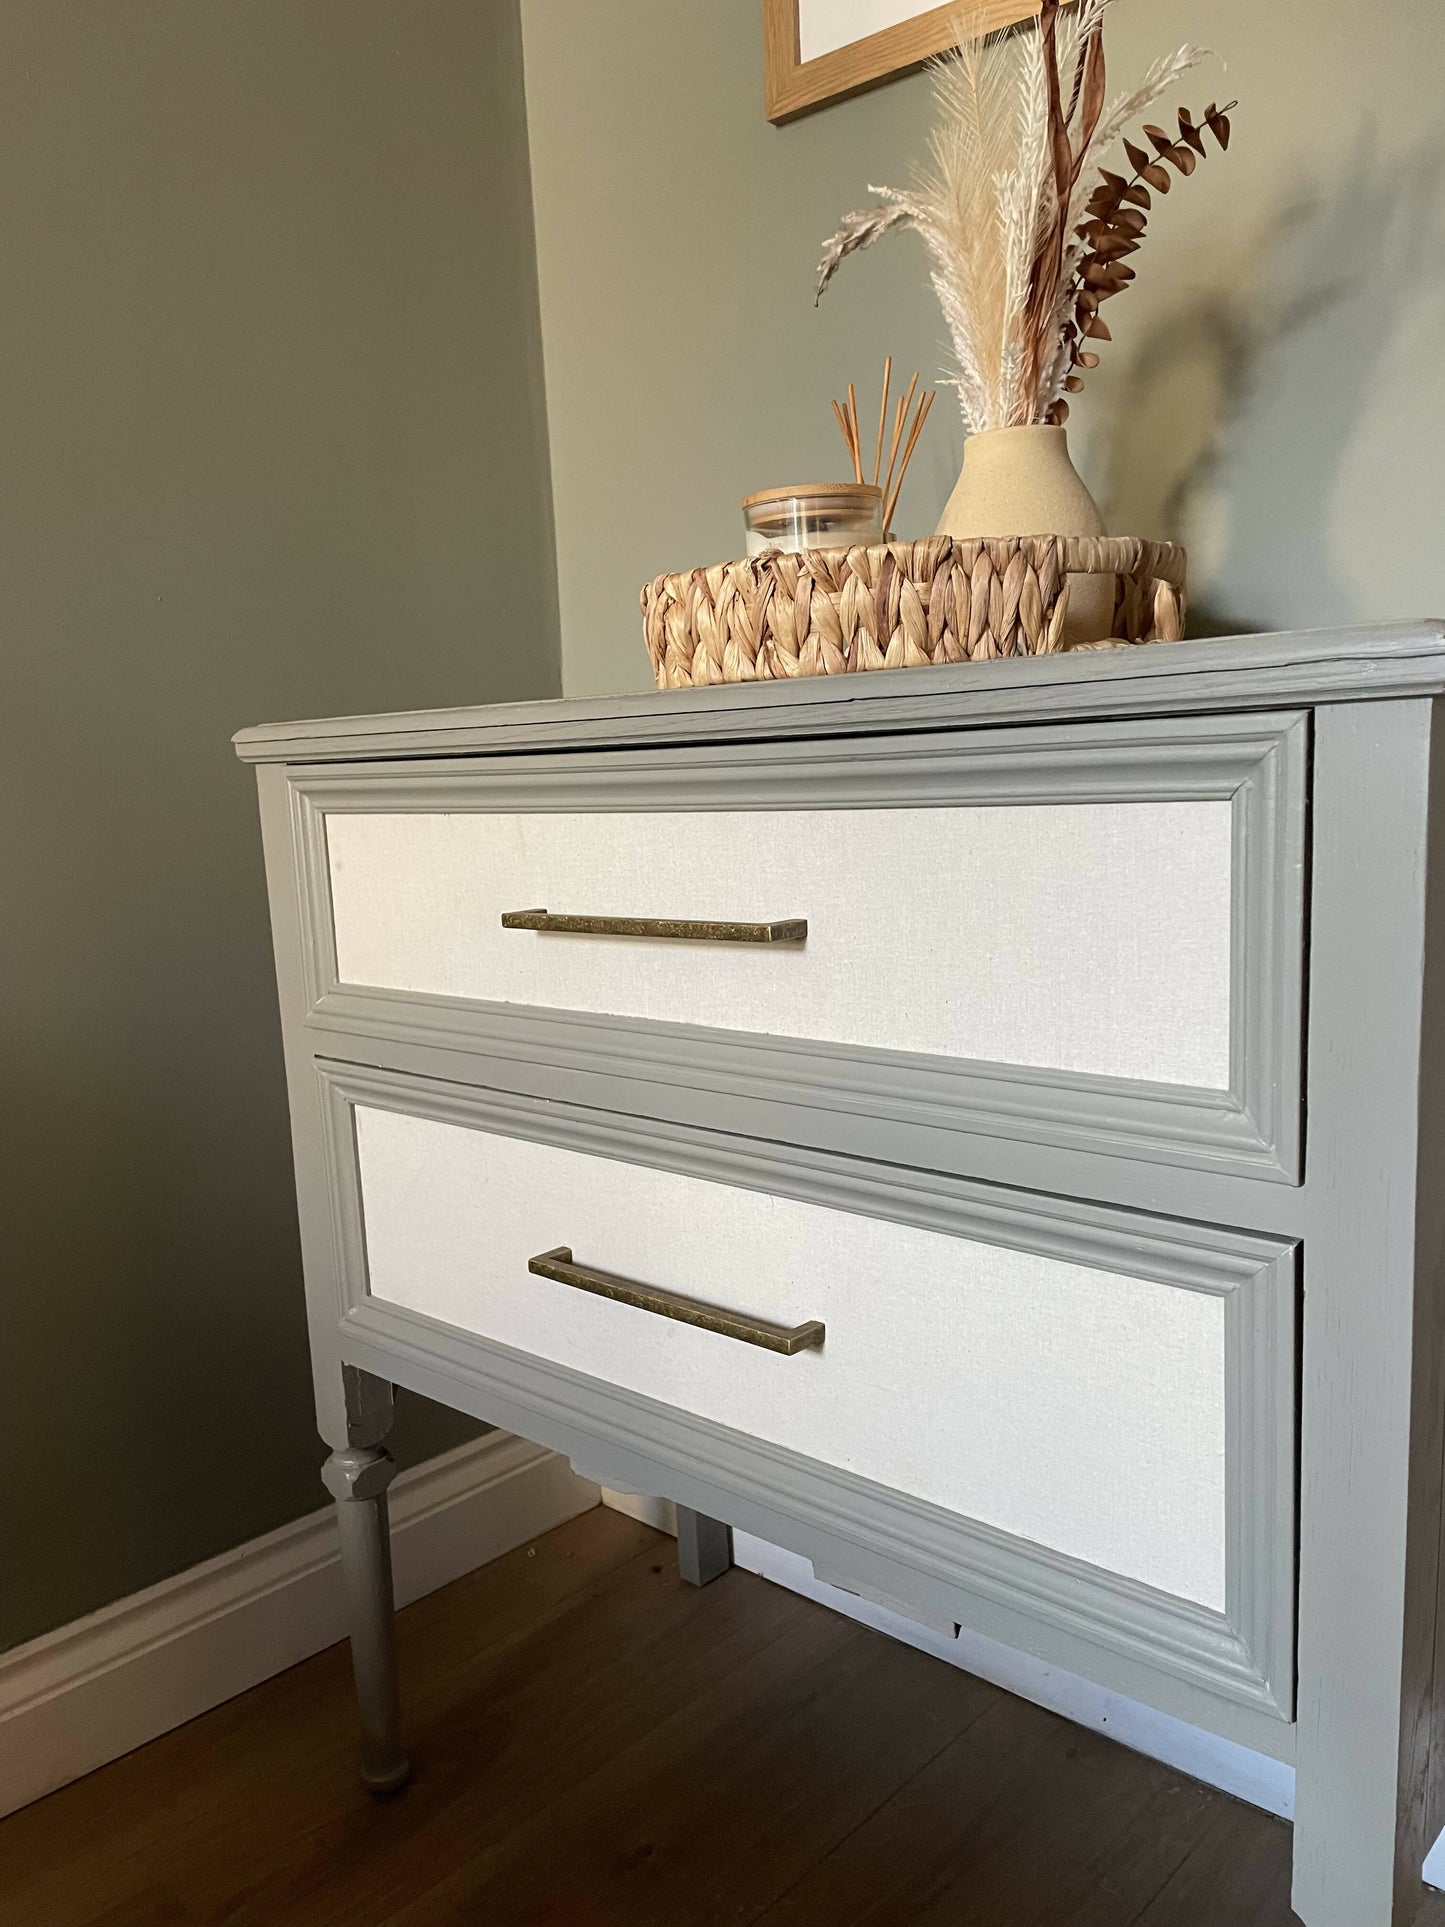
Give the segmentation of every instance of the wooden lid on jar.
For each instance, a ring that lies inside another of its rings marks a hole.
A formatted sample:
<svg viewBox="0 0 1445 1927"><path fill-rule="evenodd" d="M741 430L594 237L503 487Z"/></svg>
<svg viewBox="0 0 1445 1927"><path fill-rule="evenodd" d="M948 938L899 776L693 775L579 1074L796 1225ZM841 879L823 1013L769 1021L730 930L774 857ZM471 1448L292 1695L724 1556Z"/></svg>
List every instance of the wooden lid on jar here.
<svg viewBox="0 0 1445 1927"><path fill-rule="evenodd" d="M824 500L830 508L855 508L866 514L882 504L882 490L874 484L844 483L824 483L778 487L754 492L743 497L741 504L744 511L757 507L794 500Z"/></svg>

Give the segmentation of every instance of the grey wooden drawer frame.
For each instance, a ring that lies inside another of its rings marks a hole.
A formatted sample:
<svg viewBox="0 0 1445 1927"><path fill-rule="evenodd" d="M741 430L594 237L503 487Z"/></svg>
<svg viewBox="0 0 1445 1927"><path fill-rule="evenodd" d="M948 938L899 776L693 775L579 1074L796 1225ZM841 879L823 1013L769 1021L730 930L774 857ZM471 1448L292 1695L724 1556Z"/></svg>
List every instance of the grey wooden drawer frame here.
<svg viewBox="0 0 1445 1927"><path fill-rule="evenodd" d="M976 1171L980 1139L1012 1141L1018 1181L1038 1182L1028 1167L1040 1146L1294 1184L1300 1180L1302 975L1309 717L1288 712L1238 717L1202 716L956 733L602 754L593 751L407 766L384 763L288 772L297 872L302 882L306 1019L310 1028L587 1073L614 1108L697 1118L692 1094L707 1091L814 1120L820 1143L855 1154ZM396 812L770 810L1224 799L1233 805L1231 1088L1222 1091L392 990L340 982L334 944L324 821L329 811Z"/></svg>
<svg viewBox="0 0 1445 1927"><path fill-rule="evenodd" d="M784 1542L855 1578L886 1569L892 1592L927 1617L960 1622L1079 1668L1081 1643L1091 1649L1085 1671L1107 1670L1118 1689L1186 1718L1207 1717L1215 1731L1289 1758L1293 1687L1296 1275L1293 1243L776 1145L372 1067L319 1060L343 1357L373 1369L384 1346L391 1375L406 1384L408 1359L418 1363L417 1389L435 1394L444 1378L446 1400L575 1454L590 1477L672 1491L677 1473L706 1477L728 1493L722 1515L737 1523L740 1506L789 1512ZM358 1103L558 1146L1031 1252L1223 1297L1225 1303L1227 1487L1226 1611L1217 1613L583 1374L370 1299L353 1117Z"/></svg>

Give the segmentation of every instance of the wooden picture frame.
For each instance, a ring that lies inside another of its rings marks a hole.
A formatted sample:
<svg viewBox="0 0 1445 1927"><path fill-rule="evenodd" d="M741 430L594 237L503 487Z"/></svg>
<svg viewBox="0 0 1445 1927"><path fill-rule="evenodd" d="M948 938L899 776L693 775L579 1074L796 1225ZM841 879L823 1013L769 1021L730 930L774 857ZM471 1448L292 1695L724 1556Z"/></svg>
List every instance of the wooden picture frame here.
<svg viewBox="0 0 1445 1927"><path fill-rule="evenodd" d="M953 0L953 4L920 8L912 17L805 61L801 56L800 8L823 0L762 0L766 115L771 122L779 124L913 70L954 43L954 23L962 14L981 36L1037 13L1039 0Z"/></svg>

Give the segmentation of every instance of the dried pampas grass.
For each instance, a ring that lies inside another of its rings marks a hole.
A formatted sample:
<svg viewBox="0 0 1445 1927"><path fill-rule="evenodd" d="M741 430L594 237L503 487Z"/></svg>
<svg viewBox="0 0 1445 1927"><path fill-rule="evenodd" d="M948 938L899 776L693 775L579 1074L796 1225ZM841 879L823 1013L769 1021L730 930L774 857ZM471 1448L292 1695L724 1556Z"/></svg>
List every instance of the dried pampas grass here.
<svg viewBox="0 0 1445 1927"><path fill-rule="evenodd" d="M918 232L930 256L930 279L948 327L954 359L951 374L968 432L1065 420L1068 400L1099 357L1086 343L1110 338L1098 307L1134 279L1125 257L1137 250L1153 192L1168 192L1170 170L1190 174L1204 153L1203 129L1223 148L1229 138L1228 108L1209 107L1198 124L1180 109L1178 136L1145 126L1152 154L1125 140L1131 175L1100 168L1131 122L1205 55L1189 45L1157 60L1134 89L1107 100L1102 22L1112 0L1081 0L1064 10L1058 0L1043 0L1038 19L1019 29L971 40L965 20L955 22L956 48L933 64L936 114L927 159L908 190L870 187L880 205L849 214L826 246L819 269L818 299L846 258L897 227Z"/></svg>

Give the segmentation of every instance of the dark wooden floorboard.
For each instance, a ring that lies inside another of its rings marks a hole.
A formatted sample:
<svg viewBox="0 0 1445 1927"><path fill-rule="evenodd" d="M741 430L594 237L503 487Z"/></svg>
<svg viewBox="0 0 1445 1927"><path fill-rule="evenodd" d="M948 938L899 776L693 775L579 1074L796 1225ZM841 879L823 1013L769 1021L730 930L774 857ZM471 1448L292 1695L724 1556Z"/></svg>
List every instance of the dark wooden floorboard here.
<svg viewBox="0 0 1445 1927"><path fill-rule="evenodd" d="M372 1801L355 1782L353 1709L345 1648L337 1647L0 1824L0 1927L740 1927L1290 1927L1288 1827L992 1687L739 1571L700 1591L678 1581L671 1543L618 1514L596 1510L402 1613L398 1634L416 1779L391 1801ZM1432 1901L1424 1920L1445 1927L1445 1905Z"/></svg>
<svg viewBox="0 0 1445 1927"><path fill-rule="evenodd" d="M739 1653L717 1671L707 1690L683 1704L657 1704L657 1721L648 1733L514 1833L394 1917L398 1927L436 1919L627 1921L639 1923L748 1921L983 1712L987 1690L963 1673L939 1679L939 1668L903 1646L880 1652L874 1639L843 1621L822 1627L810 1616L763 1648ZM708 1590L753 1596L754 1581L732 1572ZM562 1865L555 1844L567 1843Z"/></svg>
<svg viewBox="0 0 1445 1927"><path fill-rule="evenodd" d="M1126 1927L1184 1857L1217 1795L1022 1701L995 1692L989 1712L763 1918L767 1927L882 1927L882 1923L1006 1921L1013 1927L1064 1921L1092 1927Z"/></svg>
<svg viewBox="0 0 1445 1927"><path fill-rule="evenodd" d="M376 1803L359 1788L355 1772L355 1718L346 1648L341 1644L0 1823L0 1927L93 1927L129 1893L153 1888L173 1896L184 1920L229 1921L238 1918L249 1894L271 1879L283 1885L318 1865L324 1876L331 1849L374 1853L427 1818L429 1801ZM648 1529L598 1508L573 1524L415 1604L399 1616L399 1639L412 1732L420 1732L421 1702L446 1697L448 1678L458 1678L456 1698L464 1703L469 1673L571 1612L585 1621L590 1603L606 1600L613 1576L665 1563L665 1544ZM428 1745L421 1776L431 1781L433 1756Z"/></svg>
<svg viewBox="0 0 1445 1927"><path fill-rule="evenodd" d="M1194 1923L1215 1919L1245 1927L1290 1927L1295 1918L1289 1906L1289 1871L1287 1854L1282 1856L1272 1830L1260 1829L1259 1816L1243 1805L1226 1801L1213 1806L1201 1838L1149 1907L1139 1917L1139 1927L1194 1927Z"/></svg>
<svg viewBox="0 0 1445 1927"><path fill-rule="evenodd" d="M466 1682L469 1696L428 1723L426 1706L418 1705L413 1731L426 1735L415 1788L431 1811L409 1825L403 1839L376 1843L374 1875L350 1906L334 1906L325 1918L336 1927L378 1927L379 1922L415 1917L415 1903L436 1920L453 1918L452 1894L464 1894L520 1854L533 1850L553 1877L565 1877L575 1845L552 1824L551 1815L596 1803L624 1772L632 1751L672 1718L703 1722L720 1677L739 1683L780 1681L793 1666L826 1660L850 1641L851 1627L819 1624L796 1598L758 1598L730 1577L705 1593L678 1581L666 1541L616 1582L608 1595L556 1624L549 1639L524 1642L501 1668L480 1671ZM313 1897L307 1894L294 1912L259 1911L255 1919L302 1923L315 1918Z"/></svg>

